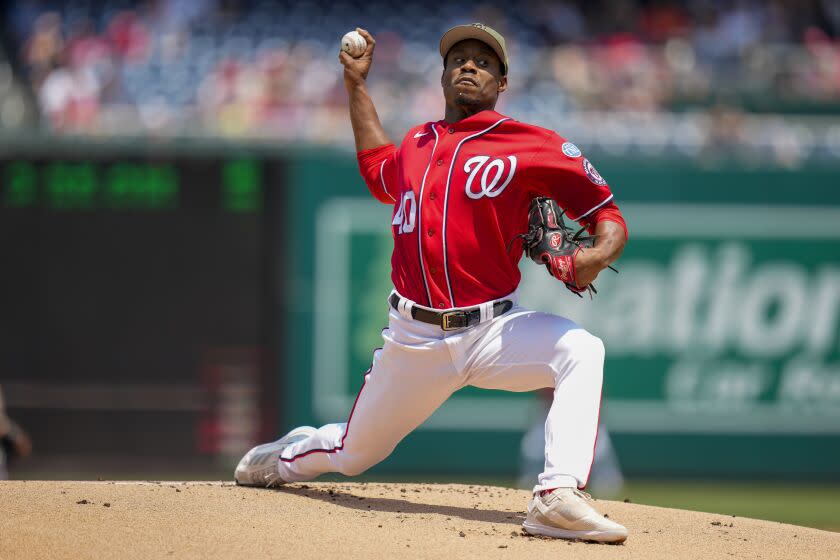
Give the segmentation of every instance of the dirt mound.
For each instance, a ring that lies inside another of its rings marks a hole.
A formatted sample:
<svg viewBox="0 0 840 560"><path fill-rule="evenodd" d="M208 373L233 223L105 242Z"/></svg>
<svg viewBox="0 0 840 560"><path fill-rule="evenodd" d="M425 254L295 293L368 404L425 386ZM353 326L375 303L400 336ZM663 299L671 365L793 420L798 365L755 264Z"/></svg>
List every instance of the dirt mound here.
<svg viewBox="0 0 840 560"><path fill-rule="evenodd" d="M297 484L270 490L242 488L219 482L64 482L17 481L0 483L0 503L4 504L0 524L0 559L70 558L287 558L304 559L340 558L344 560L380 558L493 558L658 559L721 558L804 559L840 559L840 534L773 522L598 500L599 510L627 526L631 534L624 545L601 545L528 537L520 529L529 492L495 487L457 485L321 483Z"/></svg>

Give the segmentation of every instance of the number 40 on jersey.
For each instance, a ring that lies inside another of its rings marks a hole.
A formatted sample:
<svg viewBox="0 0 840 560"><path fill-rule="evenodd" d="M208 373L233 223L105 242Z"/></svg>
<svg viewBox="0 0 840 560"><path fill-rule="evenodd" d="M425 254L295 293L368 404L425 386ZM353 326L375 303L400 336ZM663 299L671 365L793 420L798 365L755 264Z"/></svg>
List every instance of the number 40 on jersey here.
<svg viewBox="0 0 840 560"><path fill-rule="evenodd" d="M416 208L415 195L413 191L406 191L403 195L397 210L392 221L392 225L399 226L398 233L400 234L413 232L415 228L416 216Z"/></svg>

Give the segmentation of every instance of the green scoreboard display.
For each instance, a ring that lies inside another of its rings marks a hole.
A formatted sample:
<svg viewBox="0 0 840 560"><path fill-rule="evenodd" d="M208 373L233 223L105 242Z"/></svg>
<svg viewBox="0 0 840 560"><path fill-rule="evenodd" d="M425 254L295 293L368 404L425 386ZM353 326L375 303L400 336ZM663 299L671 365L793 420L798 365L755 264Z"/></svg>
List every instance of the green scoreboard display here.
<svg viewBox="0 0 840 560"><path fill-rule="evenodd" d="M240 380L255 397L237 404L259 416L263 389L270 398L276 393L274 377L267 374L275 335L272 303L283 278L276 278L272 264L276 245L273 215L282 204L283 164L279 160L220 154L203 156L113 155L90 157L44 153L12 154L0 159L0 380L17 418L31 431L42 453L138 453L173 456L219 451L225 437L213 416L219 395L230 389L224 379ZM252 438L270 416L242 429L245 439Z"/></svg>
<svg viewBox="0 0 840 560"><path fill-rule="evenodd" d="M161 161L101 160L9 160L2 162L3 191L2 196L2 207L9 209L43 208L51 210L123 210L146 211L183 209L188 204L197 205L215 203L221 210L232 212L252 212L262 210L263 163L252 158L208 161L196 160Z"/></svg>

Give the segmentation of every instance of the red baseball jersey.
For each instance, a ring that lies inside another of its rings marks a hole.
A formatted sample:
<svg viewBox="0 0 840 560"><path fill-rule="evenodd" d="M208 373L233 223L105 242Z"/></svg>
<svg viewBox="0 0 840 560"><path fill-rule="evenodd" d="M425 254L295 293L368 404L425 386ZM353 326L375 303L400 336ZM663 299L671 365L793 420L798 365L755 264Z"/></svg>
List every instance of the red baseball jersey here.
<svg viewBox="0 0 840 560"><path fill-rule="evenodd" d="M397 292L423 306L441 309L472 306L513 293L520 281L518 263L522 255L522 244L516 241L508 252L508 245L515 236L528 230L527 214L530 201L536 196L552 196L570 217L592 229L598 221L609 219L626 227L607 183L577 147L552 131L517 121L489 109L455 123L429 122L410 130L398 149L391 144L358 153L361 174L375 199L394 206L392 224L394 247L392 258L392 281Z"/></svg>

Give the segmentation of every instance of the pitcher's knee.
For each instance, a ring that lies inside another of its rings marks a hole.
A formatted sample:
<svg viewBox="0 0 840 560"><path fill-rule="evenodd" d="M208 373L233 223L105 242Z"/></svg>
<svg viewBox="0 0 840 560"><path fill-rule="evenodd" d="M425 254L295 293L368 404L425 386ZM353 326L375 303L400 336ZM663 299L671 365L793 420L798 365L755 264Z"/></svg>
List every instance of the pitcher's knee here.
<svg viewBox="0 0 840 560"><path fill-rule="evenodd" d="M366 471L371 465L359 462L350 462L348 463L344 463L339 470L340 473L346 476L356 476Z"/></svg>
<svg viewBox="0 0 840 560"><path fill-rule="evenodd" d="M598 337L584 330L579 330L567 342L572 359L577 362L581 362L602 364L605 356L605 348L602 340Z"/></svg>
<svg viewBox="0 0 840 560"><path fill-rule="evenodd" d="M603 361L605 357L605 347L602 339L594 335L589 334L587 346L589 352L596 358L600 361Z"/></svg>
<svg viewBox="0 0 840 560"><path fill-rule="evenodd" d="M364 472L385 458L387 454L383 457L365 456L360 456L356 454L352 454L342 457L338 467L338 471L345 476L356 476Z"/></svg>

